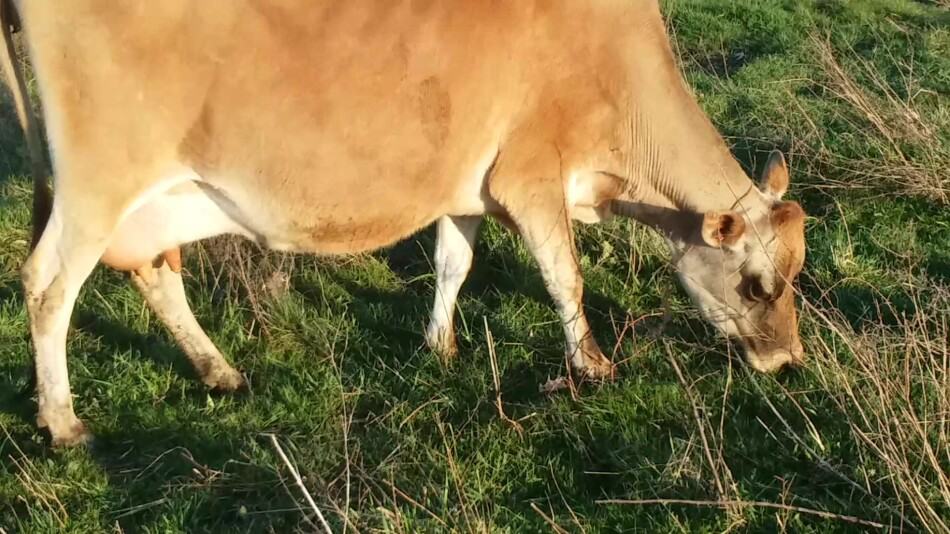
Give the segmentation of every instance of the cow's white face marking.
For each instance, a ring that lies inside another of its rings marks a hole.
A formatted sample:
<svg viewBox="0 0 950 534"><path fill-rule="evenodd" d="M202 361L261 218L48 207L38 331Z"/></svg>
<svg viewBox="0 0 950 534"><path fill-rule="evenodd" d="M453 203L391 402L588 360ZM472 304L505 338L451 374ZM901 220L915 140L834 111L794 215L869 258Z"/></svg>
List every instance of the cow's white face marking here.
<svg viewBox="0 0 950 534"><path fill-rule="evenodd" d="M706 245L686 244L674 245L674 257L679 277L684 287L706 319L725 335L739 340L746 352L747 361L758 371L774 371L789 363L800 363L803 358L803 350L798 333L798 322L792 283L801 270L804 260L804 213L797 203L780 201L789 181L783 159L779 164L771 161L762 185L765 202L763 208L741 215L735 212L706 213L701 236Z"/></svg>

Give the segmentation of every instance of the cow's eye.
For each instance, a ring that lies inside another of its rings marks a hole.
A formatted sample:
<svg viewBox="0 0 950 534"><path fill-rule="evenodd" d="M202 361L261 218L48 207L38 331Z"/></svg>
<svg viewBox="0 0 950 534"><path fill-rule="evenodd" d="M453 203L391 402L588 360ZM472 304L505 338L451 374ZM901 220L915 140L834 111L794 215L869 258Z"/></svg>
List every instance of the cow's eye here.
<svg viewBox="0 0 950 534"><path fill-rule="evenodd" d="M771 300L771 296L762 285L760 277L755 276L746 279L743 289L744 297L748 300L756 302L766 302Z"/></svg>

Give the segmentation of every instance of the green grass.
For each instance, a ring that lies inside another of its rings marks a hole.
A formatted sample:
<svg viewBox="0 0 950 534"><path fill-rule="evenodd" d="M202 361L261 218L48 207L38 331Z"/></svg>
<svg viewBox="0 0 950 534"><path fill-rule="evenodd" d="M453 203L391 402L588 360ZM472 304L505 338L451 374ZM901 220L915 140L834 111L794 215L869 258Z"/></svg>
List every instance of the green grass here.
<svg viewBox="0 0 950 534"><path fill-rule="evenodd" d="M431 230L374 255L331 259L287 258L221 242L188 249L187 289L196 314L214 341L250 379L251 391L233 396L209 395L123 275L100 267L86 285L77 306L68 348L76 410L98 437L92 449L51 450L34 426L35 403L27 390L31 357L18 267L27 253L30 195L21 145L9 105L0 108L0 513L0 527L8 532L96 532L310 531L303 500L266 435L276 434L334 528L342 530L342 509L359 532L551 531L533 504L568 532L717 532L734 526L750 532L834 532L860 529L847 521L759 507L723 509L685 505L606 505L597 499L736 499L782 503L867 519L895 528L940 530L950 517L949 477L947 336L950 305L950 25L945 2L882 0L669 0L663 4L689 83L746 168L756 173L776 146L790 154L794 196L808 211L808 263L801 277L803 338L812 360L807 368L773 377L751 375L700 319L674 281L662 244L650 232L624 221L579 229L588 309L599 342L621 363L617 381L545 397L537 386L563 373L562 332L533 261L519 241L494 223L483 228L473 271L460 300L460 359L446 366L424 347L422 333L433 288ZM521 437L497 415L484 320L495 338L504 409L526 429ZM275 272L290 274L289 291L247 293ZM248 262L247 280L235 275L235 262Z"/></svg>

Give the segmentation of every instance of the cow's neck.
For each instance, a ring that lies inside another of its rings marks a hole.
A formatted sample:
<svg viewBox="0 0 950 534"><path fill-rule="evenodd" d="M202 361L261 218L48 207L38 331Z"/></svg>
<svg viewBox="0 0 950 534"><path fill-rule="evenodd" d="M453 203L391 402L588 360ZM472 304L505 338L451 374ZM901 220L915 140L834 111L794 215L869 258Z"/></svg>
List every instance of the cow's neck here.
<svg viewBox="0 0 950 534"><path fill-rule="evenodd" d="M753 212L765 206L765 199L734 158L718 132L685 88L678 73L674 73L666 79L654 79L641 87L630 115L630 140L626 175L630 181L627 198L619 200L619 211L655 228L674 240L682 241L705 212L716 210L733 210L741 212Z"/></svg>

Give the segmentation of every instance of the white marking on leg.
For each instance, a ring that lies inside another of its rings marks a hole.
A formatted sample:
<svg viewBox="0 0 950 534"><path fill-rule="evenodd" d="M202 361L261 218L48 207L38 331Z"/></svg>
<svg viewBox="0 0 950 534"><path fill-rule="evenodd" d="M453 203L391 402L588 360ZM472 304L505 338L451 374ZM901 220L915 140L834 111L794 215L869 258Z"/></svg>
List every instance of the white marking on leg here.
<svg viewBox="0 0 950 534"><path fill-rule="evenodd" d="M77 198L64 199L61 195L55 198L50 220L35 249L24 265L22 275L30 319L30 325L36 356L36 367L39 424L48 428L55 444L70 445L84 441L88 435L74 412L68 377L66 345L69 321L80 289L105 250L122 214L102 211L87 199ZM146 196L154 195L180 182L180 177L174 177L148 189ZM144 205L148 200L137 198L130 201L129 206Z"/></svg>
<svg viewBox="0 0 950 534"><path fill-rule="evenodd" d="M565 334L566 342L566 353L571 359L572 365L577 368L582 368L584 365L581 348L581 341L586 337L590 335L590 329L582 310L581 305L572 299L568 299L560 303L561 295L554 296L553 292L552 295L558 303L557 308Z"/></svg>
<svg viewBox="0 0 950 534"><path fill-rule="evenodd" d="M426 338L429 346L434 350L448 354L455 352L454 315L459 291L470 270L472 264L474 243L481 217L461 217L443 216L437 223L438 230L435 257L437 281L435 296L429 324L426 331Z"/></svg>
<svg viewBox="0 0 950 534"><path fill-rule="evenodd" d="M586 366L583 356L582 341L590 336L590 329L581 303L582 283L571 248L555 243L548 242L533 251L536 258L548 291L555 303L566 338L566 353L571 359L572 365L579 369Z"/></svg>
<svg viewBox="0 0 950 534"><path fill-rule="evenodd" d="M65 232L61 207L55 204L51 219L36 248L25 263L22 273L36 358L35 363L36 368L39 424L48 428L55 444L70 445L84 441L87 435L81 423L74 413L67 368L66 340L71 314L81 286L95 265L105 241L104 235L96 234L94 229L84 228L81 234L74 229Z"/></svg>

